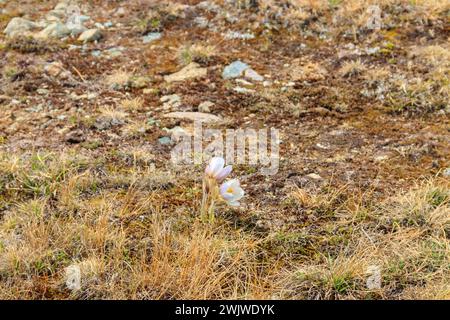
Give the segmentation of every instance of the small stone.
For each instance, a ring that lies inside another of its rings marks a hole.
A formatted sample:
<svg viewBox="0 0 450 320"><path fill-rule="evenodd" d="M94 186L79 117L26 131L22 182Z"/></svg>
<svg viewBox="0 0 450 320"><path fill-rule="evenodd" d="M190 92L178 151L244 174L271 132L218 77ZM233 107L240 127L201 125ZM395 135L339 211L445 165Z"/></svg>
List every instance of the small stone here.
<svg viewBox="0 0 450 320"><path fill-rule="evenodd" d="M230 79L240 77L247 68L248 70L249 66L248 65L238 60L232 63L224 68L222 75L223 79Z"/></svg>
<svg viewBox="0 0 450 320"><path fill-rule="evenodd" d="M450 177L450 167L448 168L446 168L443 172L443 176L446 177Z"/></svg>
<svg viewBox="0 0 450 320"><path fill-rule="evenodd" d="M175 94L171 94L173 95L168 95L161 97L160 101L163 103L163 108L167 110L170 109L179 107L181 104L181 97Z"/></svg>
<svg viewBox="0 0 450 320"><path fill-rule="evenodd" d="M121 17L125 16L126 12L124 8L123 7L119 7L115 13L115 15Z"/></svg>
<svg viewBox="0 0 450 320"><path fill-rule="evenodd" d="M91 55L95 57L101 57L102 53L100 50L95 50L91 52Z"/></svg>
<svg viewBox="0 0 450 320"><path fill-rule="evenodd" d="M376 162L382 162L388 160L390 158L389 154L385 153L381 153L374 156L375 163Z"/></svg>
<svg viewBox="0 0 450 320"><path fill-rule="evenodd" d="M244 86L254 86L254 84L246 80L242 79L236 79L236 83L238 83Z"/></svg>
<svg viewBox="0 0 450 320"><path fill-rule="evenodd" d="M222 120L220 117L211 114L199 112L172 112L165 115L163 117L170 118L184 119L187 120L198 121L210 123L214 122L218 122Z"/></svg>
<svg viewBox="0 0 450 320"><path fill-rule="evenodd" d="M123 54L122 52L126 49L123 47L115 47L105 50L105 54L106 53L108 57L112 58L117 57L122 55Z"/></svg>
<svg viewBox="0 0 450 320"><path fill-rule="evenodd" d="M160 138L159 137L158 141L160 144L165 145L170 144L172 141L170 137L165 136Z"/></svg>
<svg viewBox="0 0 450 320"><path fill-rule="evenodd" d="M161 39L162 35L161 33L157 32L153 32L146 35L142 38L144 44L150 43L150 42Z"/></svg>
<svg viewBox="0 0 450 320"><path fill-rule="evenodd" d="M38 88L36 92L40 95L48 95L49 91L48 89L42 88Z"/></svg>
<svg viewBox="0 0 450 320"><path fill-rule="evenodd" d="M243 33L231 31L227 33L224 36L225 39L234 40L234 39L247 40L253 39L256 37L252 34L248 33Z"/></svg>
<svg viewBox="0 0 450 320"><path fill-rule="evenodd" d="M94 126L96 129L101 130L105 130L115 126L122 125L126 122L121 119L113 118L105 116L100 116L102 117L97 118L95 123Z"/></svg>
<svg viewBox="0 0 450 320"><path fill-rule="evenodd" d="M75 264L72 264L65 269L65 283L67 288L72 291L77 291L81 289L81 270L79 266Z"/></svg>
<svg viewBox="0 0 450 320"><path fill-rule="evenodd" d="M78 39L78 40L87 43L85 42L90 42L99 40L102 36L102 35L99 29L88 29L82 33Z"/></svg>
<svg viewBox="0 0 450 320"><path fill-rule="evenodd" d="M85 141L85 138L82 130L74 130L76 131L72 131L67 134L65 140L69 143L76 144Z"/></svg>
<svg viewBox="0 0 450 320"><path fill-rule="evenodd" d="M311 174L306 175L307 178L318 181L323 179L319 174L313 173L309 173Z"/></svg>
<svg viewBox="0 0 450 320"><path fill-rule="evenodd" d="M171 133L171 140L175 142L176 142L180 141L182 137L187 136L188 134L186 131L186 130L179 126L177 126L167 131Z"/></svg>
<svg viewBox="0 0 450 320"><path fill-rule="evenodd" d="M203 17L197 17L194 19L194 23L200 28L206 28L208 26L209 22L209 20L207 18Z"/></svg>
<svg viewBox="0 0 450 320"><path fill-rule="evenodd" d="M53 77L57 77L63 79L67 79L71 76L70 72L64 69L63 65L60 61L56 61L48 64L44 66L44 71L49 75Z"/></svg>
<svg viewBox="0 0 450 320"><path fill-rule="evenodd" d="M176 82L194 78L203 77L207 75L207 69L205 68L201 68L197 63L193 62L188 65L179 71L173 74L164 77L165 81L170 83L171 82Z"/></svg>
<svg viewBox="0 0 450 320"><path fill-rule="evenodd" d="M238 86L232 89L237 93L241 93L245 94L250 93L254 93L255 91L256 90L249 89L242 87Z"/></svg>
<svg viewBox="0 0 450 320"><path fill-rule="evenodd" d="M203 101L205 102L200 103L198 107L198 110L199 112L208 113L210 112L210 107L214 106L214 103L210 101Z"/></svg>
<svg viewBox="0 0 450 320"><path fill-rule="evenodd" d="M5 34L9 37L24 36L28 34L28 32L32 30L37 28L37 24L33 22L20 17L16 17L12 19L11 19L4 31Z"/></svg>
<svg viewBox="0 0 450 320"><path fill-rule="evenodd" d="M260 230L265 231L270 230L271 226L269 221L265 220L257 220L255 226Z"/></svg>

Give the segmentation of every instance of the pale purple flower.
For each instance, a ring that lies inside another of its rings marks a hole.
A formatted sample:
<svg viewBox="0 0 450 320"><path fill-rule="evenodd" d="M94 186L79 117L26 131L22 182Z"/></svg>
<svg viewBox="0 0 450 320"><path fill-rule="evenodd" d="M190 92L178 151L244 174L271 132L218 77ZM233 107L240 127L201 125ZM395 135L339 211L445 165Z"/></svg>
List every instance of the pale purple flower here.
<svg viewBox="0 0 450 320"><path fill-rule="evenodd" d="M205 170L206 175L210 176L216 180L220 183L221 182L230 174L232 170L232 166L230 165L224 167L225 161L222 157L213 157L208 165Z"/></svg>
<svg viewBox="0 0 450 320"><path fill-rule="evenodd" d="M244 195L244 190L240 187L240 183L237 179L233 179L223 183L220 187L220 194L221 196L229 205L234 206L239 206L239 201Z"/></svg>

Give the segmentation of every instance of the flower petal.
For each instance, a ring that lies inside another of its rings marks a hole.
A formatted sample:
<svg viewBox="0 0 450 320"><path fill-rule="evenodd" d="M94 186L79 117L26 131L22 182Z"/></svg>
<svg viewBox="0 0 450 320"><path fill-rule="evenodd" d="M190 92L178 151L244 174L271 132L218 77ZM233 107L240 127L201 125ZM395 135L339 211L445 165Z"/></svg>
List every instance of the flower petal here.
<svg viewBox="0 0 450 320"><path fill-rule="evenodd" d="M210 162L205 171L205 173L214 177L223 167L225 163L225 160L221 157L213 157L210 161Z"/></svg>
<svg viewBox="0 0 450 320"><path fill-rule="evenodd" d="M235 179L233 179L223 183L219 188L220 194L222 197L229 205L234 206L238 206L239 204L238 200L239 200L243 197L244 193L243 189L240 186L239 180Z"/></svg>
<svg viewBox="0 0 450 320"><path fill-rule="evenodd" d="M223 181L231 172L232 171L232 167L233 166L229 165L219 171L215 177L219 182Z"/></svg>

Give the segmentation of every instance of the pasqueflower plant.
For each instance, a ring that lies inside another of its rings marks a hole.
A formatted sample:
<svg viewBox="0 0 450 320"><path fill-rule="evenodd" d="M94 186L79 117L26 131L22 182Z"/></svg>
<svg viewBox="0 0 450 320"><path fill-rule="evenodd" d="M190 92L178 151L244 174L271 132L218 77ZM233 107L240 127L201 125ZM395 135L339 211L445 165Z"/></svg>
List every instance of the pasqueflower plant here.
<svg viewBox="0 0 450 320"><path fill-rule="evenodd" d="M203 180L203 193L201 211L202 218L208 217L210 221L214 221L214 206L217 201L222 201L231 206L239 206L239 200L244 196L244 192L238 180L234 179L223 182L227 176L232 172L232 165L225 166L225 160L221 157L213 157L205 170L205 174Z"/></svg>

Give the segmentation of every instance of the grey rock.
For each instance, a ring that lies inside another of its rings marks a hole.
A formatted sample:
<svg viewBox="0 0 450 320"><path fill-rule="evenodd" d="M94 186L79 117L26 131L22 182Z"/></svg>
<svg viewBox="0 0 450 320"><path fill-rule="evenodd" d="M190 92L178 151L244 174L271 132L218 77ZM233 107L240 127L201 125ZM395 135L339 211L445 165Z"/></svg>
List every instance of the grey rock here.
<svg viewBox="0 0 450 320"><path fill-rule="evenodd" d="M171 138L166 136L160 138L159 137L158 142L163 145L171 144L172 142Z"/></svg>
<svg viewBox="0 0 450 320"><path fill-rule="evenodd" d="M126 122L118 118L102 117L104 116L97 118L95 123L94 126L99 130L105 130L115 126L122 125Z"/></svg>
<svg viewBox="0 0 450 320"><path fill-rule="evenodd" d="M157 32L153 32L146 35L142 38L144 44L150 43L150 42L161 39L162 35L161 33Z"/></svg>
<svg viewBox="0 0 450 320"><path fill-rule="evenodd" d="M116 57L122 55L122 53L125 49L126 48L119 46L121 47L113 47L106 50L105 49L105 54L109 57Z"/></svg>
<svg viewBox="0 0 450 320"><path fill-rule="evenodd" d="M199 27L202 28L206 28L208 26L209 22L209 20L207 18L203 17L197 17L194 19L194 23Z"/></svg>
<svg viewBox="0 0 450 320"><path fill-rule="evenodd" d="M223 79L230 79L239 77L243 74L245 70L249 68L249 66L241 61L237 60L232 63L224 68L222 75Z"/></svg>
<svg viewBox="0 0 450 320"><path fill-rule="evenodd" d="M181 104L181 97L175 94L171 94L173 95L168 95L161 97L160 101L163 103L163 108L167 110L170 109L179 107Z"/></svg>
<svg viewBox="0 0 450 320"><path fill-rule="evenodd" d="M37 28L37 27L36 23L26 19L18 17L14 17L16 18L11 19L4 31L5 34L10 37L14 37L18 36L27 35L28 32Z"/></svg>
<svg viewBox="0 0 450 320"><path fill-rule="evenodd" d="M95 50L91 52L91 55L95 57L101 57L102 55L102 51L100 50Z"/></svg>
<svg viewBox="0 0 450 320"><path fill-rule="evenodd" d="M37 37L42 39L55 38L59 39L69 35L71 32L71 30L67 28L64 24L58 22L54 22L46 27L46 28L37 34Z"/></svg>
<svg viewBox="0 0 450 320"><path fill-rule="evenodd" d="M87 30L88 29L81 24L73 24L69 23L67 24L66 25L69 30L70 30L70 34L73 36L77 36L81 34Z"/></svg>

